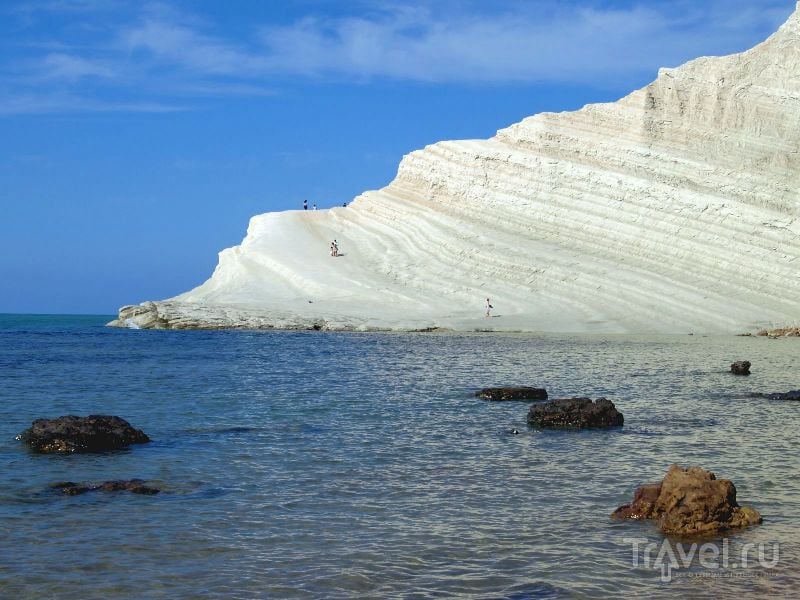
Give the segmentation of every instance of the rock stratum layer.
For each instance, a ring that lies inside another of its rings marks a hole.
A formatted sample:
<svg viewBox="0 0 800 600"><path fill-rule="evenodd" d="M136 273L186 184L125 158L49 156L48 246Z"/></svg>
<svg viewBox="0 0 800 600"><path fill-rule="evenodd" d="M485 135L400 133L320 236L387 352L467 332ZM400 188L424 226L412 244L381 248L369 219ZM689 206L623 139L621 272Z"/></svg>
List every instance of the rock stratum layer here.
<svg viewBox="0 0 800 600"><path fill-rule="evenodd" d="M217 269L205 284L172 299L123 308L113 325L162 328L230 327L344 329L425 329L587 332L705 332L729 333L795 324L800 316L800 224L797 219L800 206L800 16L797 11L771 38L747 52L724 57L700 58L675 69L662 69L654 82L614 103L588 105L577 112L539 114L498 132L492 139L441 142L403 157L396 179L382 190L364 193L345 208L263 214L252 218L242 245L221 252ZM330 257L329 246L337 238L342 256ZM483 315L487 296L495 307L491 319Z"/></svg>

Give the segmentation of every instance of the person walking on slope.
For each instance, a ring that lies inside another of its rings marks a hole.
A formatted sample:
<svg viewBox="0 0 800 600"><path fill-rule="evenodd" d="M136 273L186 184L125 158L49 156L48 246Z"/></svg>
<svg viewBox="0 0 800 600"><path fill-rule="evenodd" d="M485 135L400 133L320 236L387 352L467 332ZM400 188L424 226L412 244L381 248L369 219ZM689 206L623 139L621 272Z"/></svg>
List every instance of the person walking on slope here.
<svg viewBox="0 0 800 600"><path fill-rule="evenodd" d="M490 302L490 298L486 298L486 311L485 315L487 318L491 316L490 310L494 308L493 307Z"/></svg>
<svg viewBox="0 0 800 600"><path fill-rule="evenodd" d="M334 238L333 244L334 256L337 257L338 257L339 248L338 247L338 241L335 239Z"/></svg>

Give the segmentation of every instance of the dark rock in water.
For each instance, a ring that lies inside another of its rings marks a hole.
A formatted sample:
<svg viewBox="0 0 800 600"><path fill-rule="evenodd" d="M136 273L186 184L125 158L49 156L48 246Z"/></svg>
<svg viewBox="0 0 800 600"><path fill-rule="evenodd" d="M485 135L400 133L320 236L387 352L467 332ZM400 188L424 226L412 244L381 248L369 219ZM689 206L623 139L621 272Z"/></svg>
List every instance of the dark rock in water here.
<svg viewBox="0 0 800 600"><path fill-rule="evenodd" d="M750 375L750 371L751 363L748 361L736 361L731 366L731 373L738 375Z"/></svg>
<svg viewBox="0 0 800 600"><path fill-rule="evenodd" d="M156 494L161 491L159 489L145 485L143 480L135 479L130 480L115 480L102 483L97 489L101 491L128 491L132 493L150 495Z"/></svg>
<svg viewBox="0 0 800 600"><path fill-rule="evenodd" d="M29 445L35 451L46 453L96 452L125 448L131 444L145 443L150 441L148 436L140 430L133 428L126 420L115 416L91 415L87 417L65 416L54 419L39 419L33 422L31 427L23 432L18 438Z"/></svg>
<svg viewBox="0 0 800 600"><path fill-rule="evenodd" d="M147 486L143 480L136 479L130 480L116 480L108 481L98 484L77 484L73 482L60 482L49 486L54 489L59 489L64 495L79 495L91 491L105 491L109 492L122 491L128 491L135 494L152 495L161 492L158 488Z"/></svg>
<svg viewBox="0 0 800 600"><path fill-rule="evenodd" d="M661 483L644 485L635 492L633 503L619 507L611 516L617 519L657 519L659 528L664 534L677 535L706 535L729 529L741 528L763 522L760 514L753 509L739 506L736 497L736 488L730 480L717 480L713 473L697 467L684 469L677 465L672 465Z"/></svg>
<svg viewBox="0 0 800 600"><path fill-rule="evenodd" d="M546 389L523 386L518 387L503 387L485 388L478 391L475 395L482 399L493 401L506 401L527 400L531 401L540 400L546 400L548 396Z"/></svg>
<svg viewBox="0 0 800 600"><path fill-rule="evenodd" d="M59 489L63 494L68 495L78 495L90 491L91 488L88 486L82 485L72 482L59 482L49 486L53 489Z"/></svg>
<svg viewBox="0 0 800 600"><path fill-rule="evenodd" d="M533 426L543 428L596 428L618 426L623 425L624 419L622 414L617 410L612 402L604 398L600 398L595 402L588 398L572 398L568 399L558 399L543 404L535 405L530 409L528 416L528 423Z"/></svg>
<svg viewBox="0 0 800 600"><path fill-rule="evenodd" d="M781 393L773 393L764 395L767 399L774 400L800 401L800 390L794 390L789 392Z"/></svg>

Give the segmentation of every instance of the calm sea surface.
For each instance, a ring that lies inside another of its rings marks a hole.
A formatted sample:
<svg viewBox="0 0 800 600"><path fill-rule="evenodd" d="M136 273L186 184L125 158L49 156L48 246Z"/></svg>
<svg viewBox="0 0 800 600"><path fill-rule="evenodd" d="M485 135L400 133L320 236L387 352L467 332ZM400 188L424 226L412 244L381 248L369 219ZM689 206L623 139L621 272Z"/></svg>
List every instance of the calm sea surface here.
<svg viewBox="0 0 800 600"><path fill-rule="evenodd" d="M103 328L108 317L0 317L0 598L405 598L744 597L797 595L800 588L800 404L748 397L749 392L800 389L800 340L693 336L415 335L216 331L136 331ZM691 567L673 570L671 583L661 582L658 568L632 565L632 537L660 544L663 539L651 522L612 523L608 514L631 497L637 484L660 479L672 462L705 467L736 483L740 502L763 512L765 524L728 536L733 563L743 543L780 543L780 560L774 569L703 568L695 558ZM91 413L118 414L150 435L153 442L113 455L34 455L14 438L36 418ZM611 398L626 417L624 429L583 432L534 431L526 428L527 403L492 404L471 397L478 387L501 384L544 385L553 397L580 395ZM139 477L164 489L156 496L98 492L64 498L47 488L61 479L82 482ZM738 358L754 362L751 377L734 377L725 371Z"/></svg>

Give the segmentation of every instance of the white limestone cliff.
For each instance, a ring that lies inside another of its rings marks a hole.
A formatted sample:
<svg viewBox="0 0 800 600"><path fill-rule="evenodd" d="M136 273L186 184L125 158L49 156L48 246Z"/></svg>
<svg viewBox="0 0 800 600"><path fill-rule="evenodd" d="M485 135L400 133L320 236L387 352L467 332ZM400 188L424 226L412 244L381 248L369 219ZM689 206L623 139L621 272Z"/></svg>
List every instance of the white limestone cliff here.
<svg viewBox="0 0 800 600"><path fill-rule="evenodd" d="M576 112L539 114L503 130L491 139L441 142L409 154L401 162L396 179L382 190L364 193L345 208L263 214L252 218L242 245L221 251L218 267L207 282L175 298L121 309L116 325L146 327L254 327L348 329L425 329L596 332L736 332L775 325L795 325L800 318L800 7L770 39L743 54L694 60L676 69L662 69L655 82L614 103L589 105ZM328 245L337 238L343 256L331 258ZM491 319L483 315L487 296L495 307Z"/></svg>

